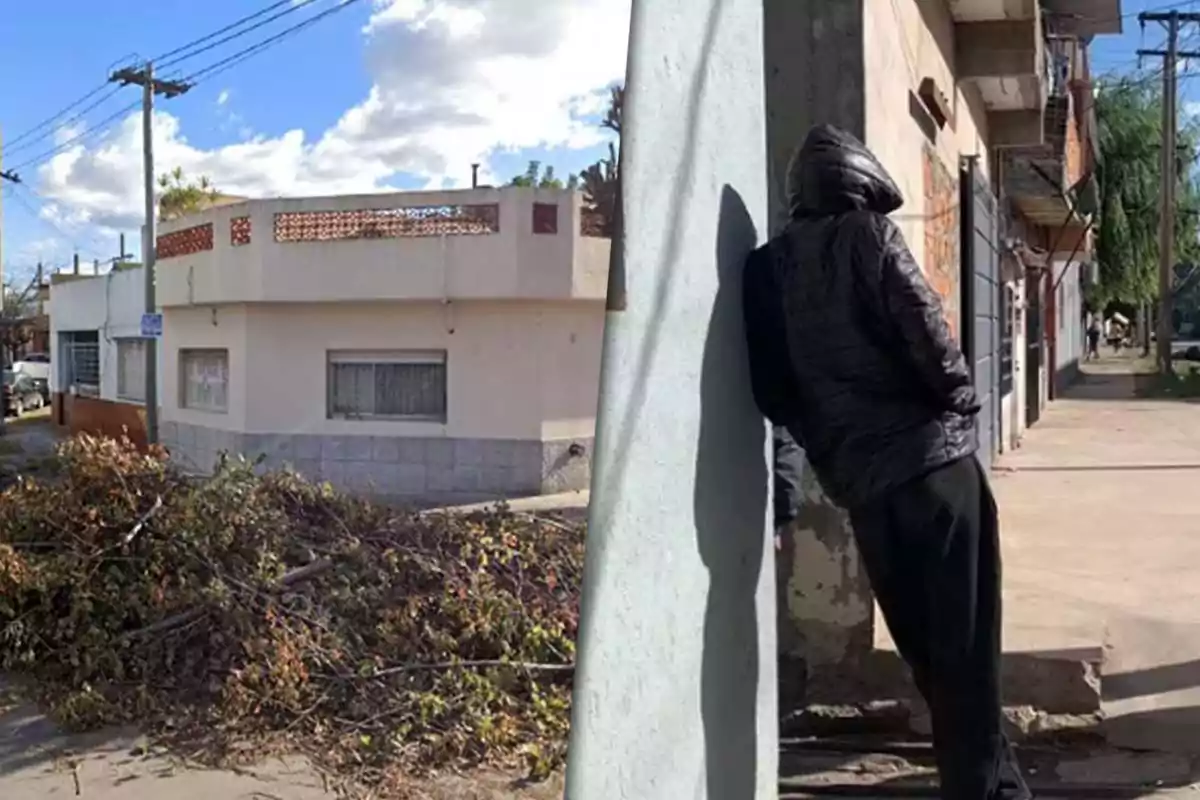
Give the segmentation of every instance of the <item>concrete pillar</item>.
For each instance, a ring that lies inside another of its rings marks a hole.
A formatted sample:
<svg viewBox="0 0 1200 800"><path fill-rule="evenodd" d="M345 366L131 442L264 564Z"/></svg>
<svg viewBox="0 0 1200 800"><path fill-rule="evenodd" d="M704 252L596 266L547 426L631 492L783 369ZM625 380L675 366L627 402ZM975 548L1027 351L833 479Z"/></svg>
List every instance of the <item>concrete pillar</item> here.
<svg viewBox="0 0 1200 800"><path fill-rule="evenodd" d="M780 701L785 712L805 698L820 699L829 678L844 675L844 669L869 651L873 644L874 602L855 547L848 518L825 497L810 470L806 470L804 482L806 503L794 528L785 535L778 567ZM777 226L787 219L784 190L787 166L793 151L814 124L832 123L866 140L863 3L876 0L763 0L764 25L765 93L770 179L771 219Z"/></svg>
<svg viewBox="0 0 1200 800"><path fill-rule="evenodd" d="M764 236L767 216L761 0L634 0L622 159L627 301L624 310L610 313L605 334L579 650L566 791L569 800L676 798L695 800L752 800L776 797L778 764L773 573L770 567L770 496L768 431L750 396L739 281L745 256Z"/></svg>

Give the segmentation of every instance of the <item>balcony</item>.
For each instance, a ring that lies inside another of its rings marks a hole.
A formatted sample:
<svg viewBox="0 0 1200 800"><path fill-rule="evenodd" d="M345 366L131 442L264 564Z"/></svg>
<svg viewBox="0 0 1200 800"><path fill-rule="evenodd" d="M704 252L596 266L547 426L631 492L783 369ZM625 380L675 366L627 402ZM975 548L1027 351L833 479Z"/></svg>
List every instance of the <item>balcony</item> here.
<svg viewBox="0 0 1200 800"><path fill-rule="evenodd" d="M1041 144L1043 134L1043 112L1048 89L1041 10L1037 0L948 0L955 27L956 62L959 81L976 85L988 111L991 143L994 147L1018 147Z"/></svg>
<svg viewBox="0 0 1200 800"><path fill-rule="evenodd" d="M1042 142L1038 145L1011 148L1004 152L1002 166L1004 189L1018 211L1034 224L1052 229L1075 228L1082 229L1093 204L1089 198L1083 141L1090 124L1088 110L1080 108L1078 86L1088 85L1085 64L1086 51L1078 40L1067 37L1057 37L1047 41L1048 91L1044 113Z"/></svg>
<svg viewBox="0 0 1200 800"><path fill-rule="evenodd" d="M1045 15L1053 20L1057 32L1086 39L1098 35L1114 35L1123 33L1123 13L1121 0L1042 0L1042 5Z"/></svg>
<svg viewBox="0 0 1200 800"><path fill-rule="evenodd" d="M162 307L235 303L326 302L373 300L603 300L607 286L609 240L596 236L578 191L508 187L439 192L412 192L351 196L249 201L204 210L162 223L157 236L157 293Z"/></svg>

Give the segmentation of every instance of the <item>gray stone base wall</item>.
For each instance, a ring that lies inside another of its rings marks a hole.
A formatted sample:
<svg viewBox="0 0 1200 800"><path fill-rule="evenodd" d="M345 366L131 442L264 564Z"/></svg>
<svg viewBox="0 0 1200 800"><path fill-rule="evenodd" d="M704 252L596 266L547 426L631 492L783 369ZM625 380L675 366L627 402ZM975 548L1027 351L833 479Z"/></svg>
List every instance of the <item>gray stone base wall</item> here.
<svg viewBox="0 0 1200 800"><path fill-rule="evenodd" d="M267 468L290 466L309 479L326 481L343 490L415 502L471 501L556 493L590 488L592 438L558 441L287 434L246 434L181 423L164 422L161 427L161 440L175 461L187 470L210 473L220 453L241 454L251 460L261 455Z"/></svg>

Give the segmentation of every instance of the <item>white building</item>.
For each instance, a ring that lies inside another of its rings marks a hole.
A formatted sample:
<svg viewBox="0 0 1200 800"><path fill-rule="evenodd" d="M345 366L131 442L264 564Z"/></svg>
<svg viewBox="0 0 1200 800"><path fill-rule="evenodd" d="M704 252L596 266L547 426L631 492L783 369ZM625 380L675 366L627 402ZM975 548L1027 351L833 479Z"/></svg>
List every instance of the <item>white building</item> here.
<svg viewBox="0 0 1200 800"><path fill-rule="evenodd" d="M607 282L608 240L584 234L588 223L578 192L506 188L242 202L204 210L160 224L157 247L157 296L164 316L160 358L160 438L182 464L197 471L210 468L221 451L258 455L347 489L400 498L446 500L522 495L588 488ZM58 358L64 369L55 384L63 413L84 428L99 412L129 421L123 402L140 400L125 384L134 380L139 342L123 338L140 325L141 275L119 274L51 289Z"/></svg>
<svg viewBox="0 0 1200 800"><path fill-rule="evenodd" d="M51 279L48 307L50 329L52 413L55 422L74 432L87 431L119 436L124 433L140 443L145 441L145 348L140 329L145 294L142 268L116 269L104 275L54 275Z"/></svg>

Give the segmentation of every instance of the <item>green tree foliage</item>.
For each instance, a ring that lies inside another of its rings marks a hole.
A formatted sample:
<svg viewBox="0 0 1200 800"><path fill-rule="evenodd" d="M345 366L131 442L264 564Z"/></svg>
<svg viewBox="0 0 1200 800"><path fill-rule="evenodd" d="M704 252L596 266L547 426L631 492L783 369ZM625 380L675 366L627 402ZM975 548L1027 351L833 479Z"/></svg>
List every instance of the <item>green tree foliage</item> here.
<svg viewBox="0 0 1200 800"><path fill-rule="evenodd" d="M1154 299L1158 293L1158 257L1159 194L1163 172L1160 160L1162 96L1156 80L1125 78L1101 85L1095 99L1100 149L1097 176L1100 189L1100 204L1097 219L1097 258L1101 280L1090 299L1095 306L1104 306L1111 302L1138 303ZM1178 213L1175 234L1176 261L1194 261L1200 254L1196 210L1200 208L1200 190L1192 170L1200 132L1194 123L1186 123L1178 133L1179 158L1176 167Z"/></svg>
<svg viewBox="0 0 1200 800"><path fill-rule="evenodd" d="M565 183L555 176L553 168L531 160L525 173L512 179L509 185L546 188L579 188L583 191L585 210L597 217L602 234L611 236L613 232L616 207L618 201L619 151L624 94L624 86L611 87L609 105L600 124L602 128L616 134L616 141L608 144L608 155L585 169L580 175L570 175Z"/></svg>
<svg viewBox="0 0 1200 800"><path fill-rule="evenodd" d="M553 166L548 165L544 167L539 161L533 160L529 164L525 173L515 177L510 182L511 186L561 189L566 188L576 189L579 180L578 176L570 175L566 182L556 176Z"/></svg>
<svg viewBox="0 0 1200 800"><path fill-rule="evenodd" d="M201 209L217 198L218 193L207 176L202 176L194 180L188 178L181 168L177 167L172 171L159 176L158 183L160 189L159 202L159 214L161 219L172 219Z"/></svg>
<svg viewBox="0 0 1200 800"><path fill-rule="evenodd" d="M0 358L4 365L12 364L23 347L33 339L33 331L28 318L34 313L30 301L36 290L36 286L32 283L28 286L21 286L11 280L5 280L1 289L3 293L3 306L0 310Z"/></svg>
<svg viewBox="0 0 1200 800"><path fill-rule="evenodd" d="M605 234L612 236L616 209L619 195L618 183L619 177L619 150L622 122L624 86L614 86L611 90L609 109L601 123L602 127L616 133L616 142L610 143L608 157L590 166L582 173L581 178L587 210L597 214L602 220L602 227Z"/></svg>

